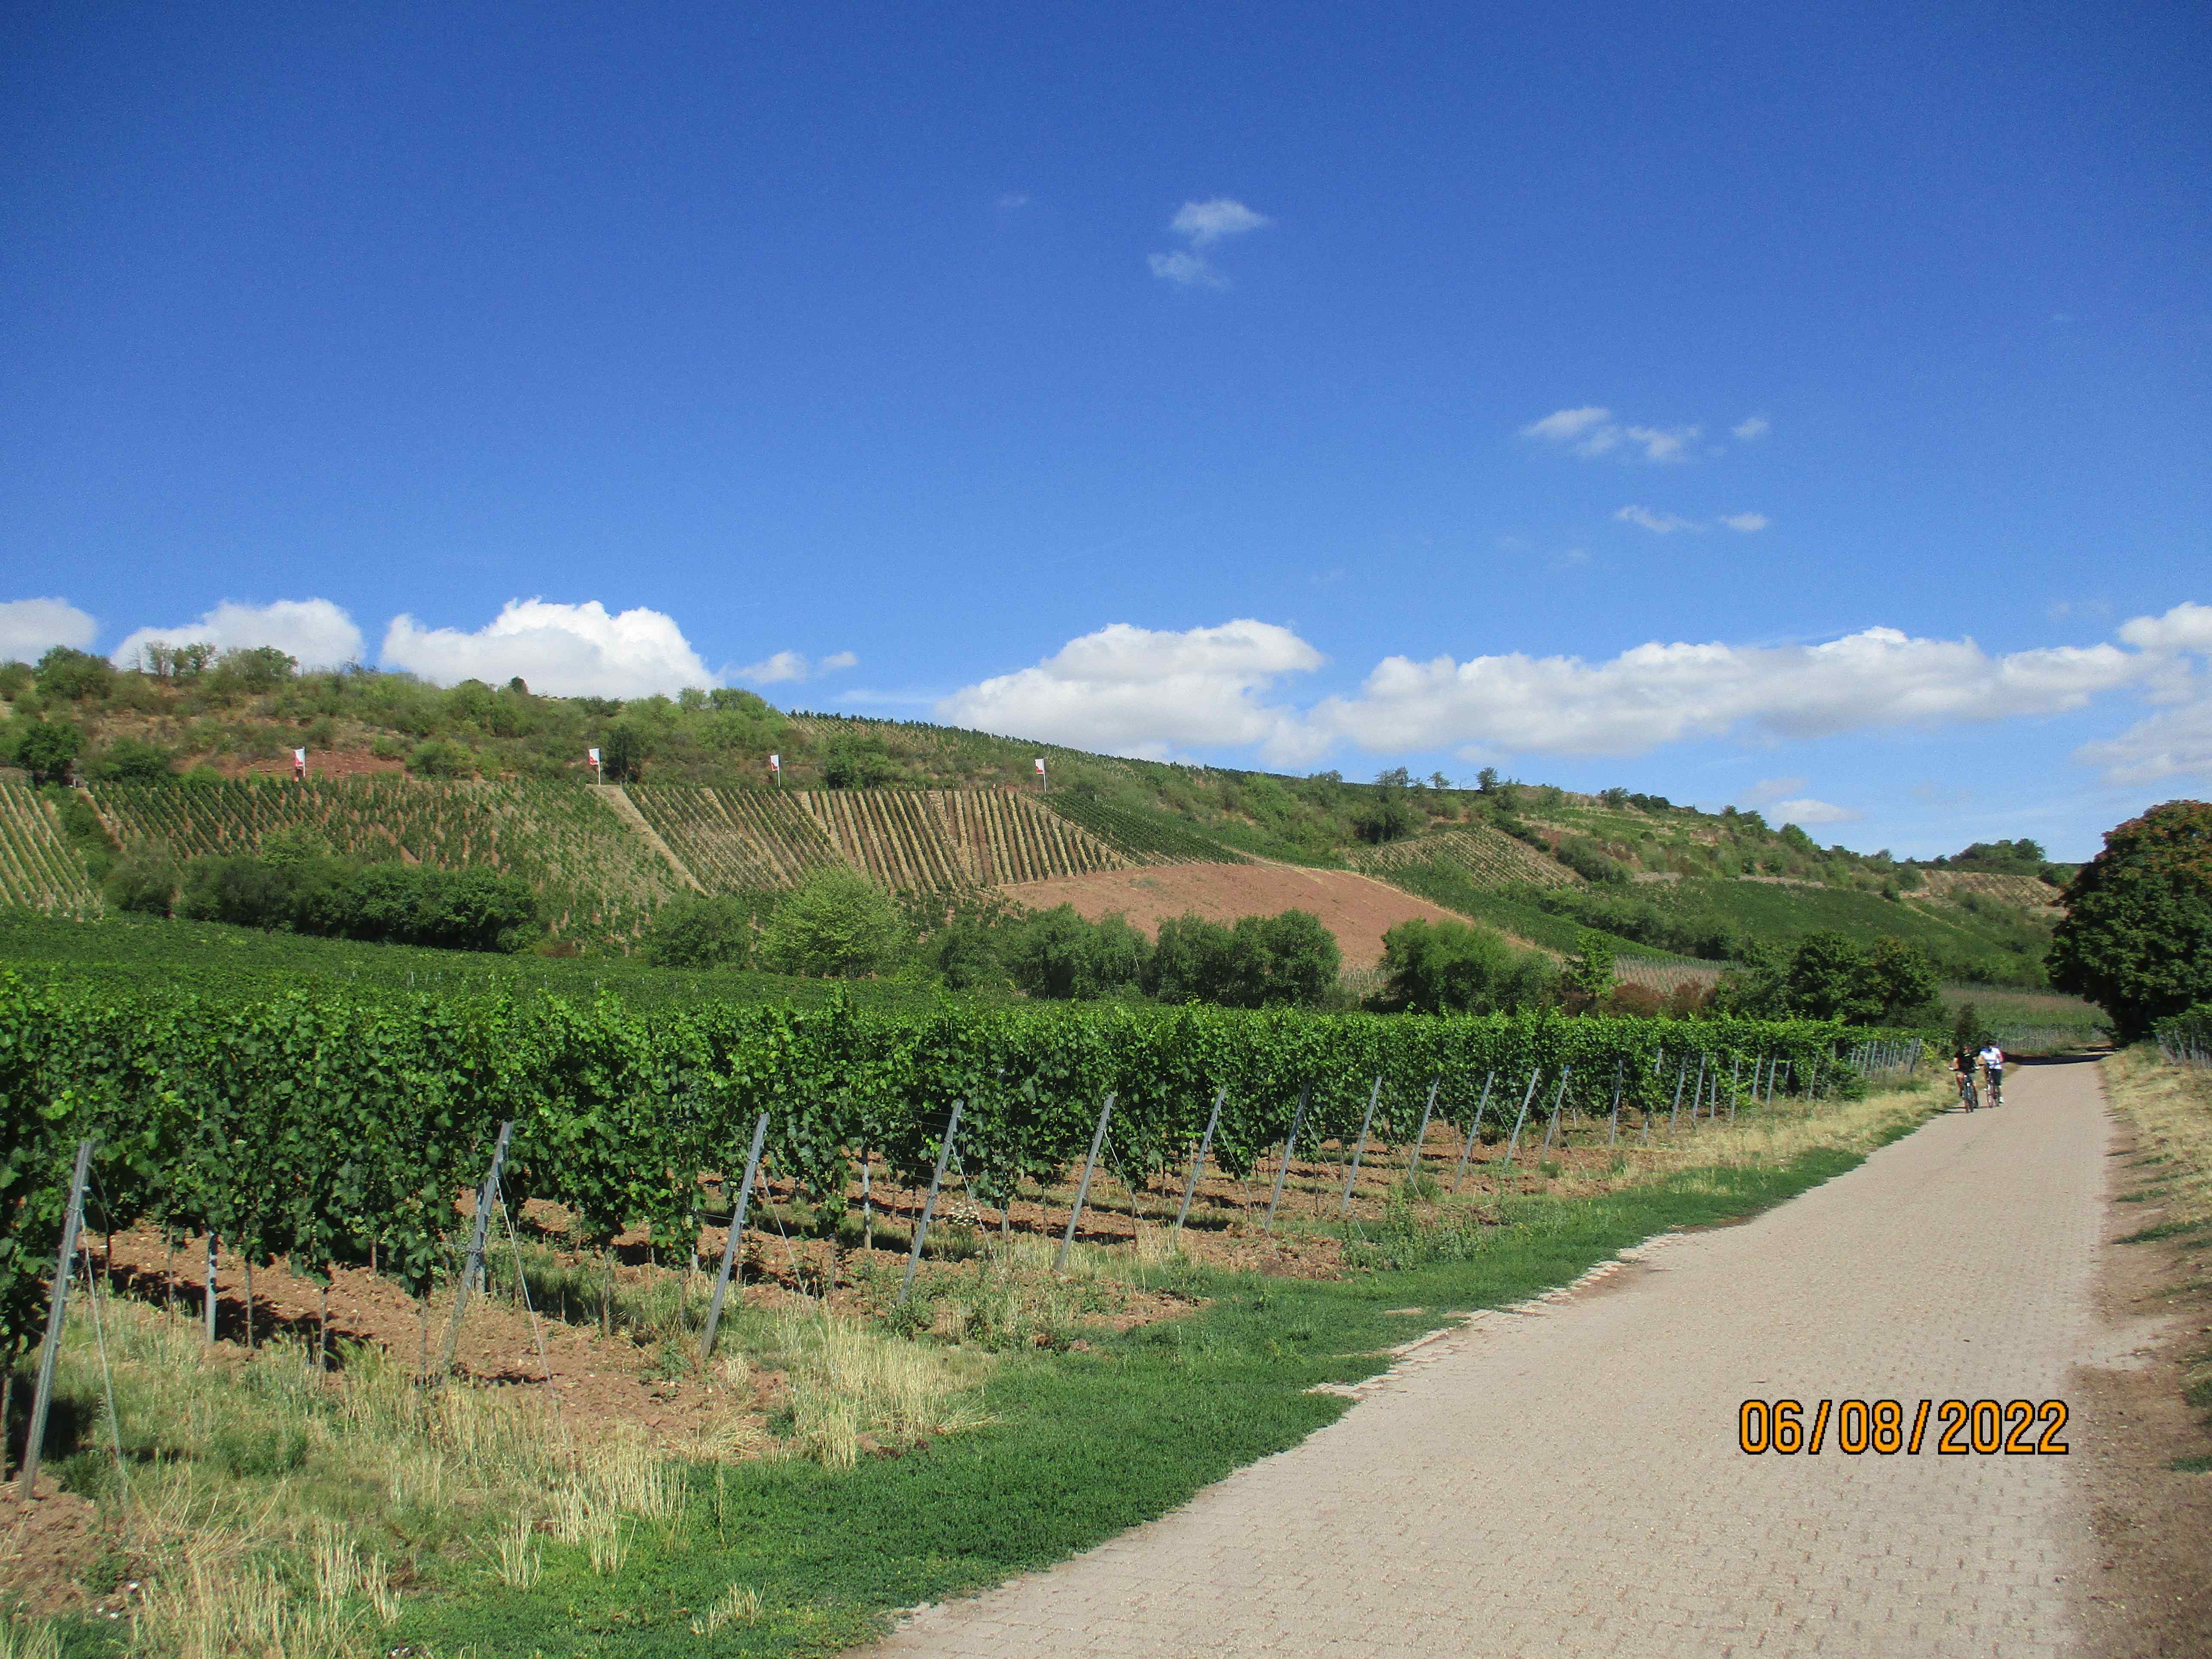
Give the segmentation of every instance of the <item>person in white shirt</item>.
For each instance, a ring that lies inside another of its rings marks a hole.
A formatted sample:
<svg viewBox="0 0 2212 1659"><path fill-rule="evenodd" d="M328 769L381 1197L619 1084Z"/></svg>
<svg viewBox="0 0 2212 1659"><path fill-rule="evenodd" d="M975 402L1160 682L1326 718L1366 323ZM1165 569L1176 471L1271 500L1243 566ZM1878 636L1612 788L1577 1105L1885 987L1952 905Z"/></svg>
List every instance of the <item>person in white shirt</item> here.
<svg viewBox="0 0 2212 1659"><path fill-rule="evenodd" d="M1987 1079L1991 1107L2002 1103L2002 1077L2007 1057L1992 1038L1979 1051L1978 1057Z"/></svg>

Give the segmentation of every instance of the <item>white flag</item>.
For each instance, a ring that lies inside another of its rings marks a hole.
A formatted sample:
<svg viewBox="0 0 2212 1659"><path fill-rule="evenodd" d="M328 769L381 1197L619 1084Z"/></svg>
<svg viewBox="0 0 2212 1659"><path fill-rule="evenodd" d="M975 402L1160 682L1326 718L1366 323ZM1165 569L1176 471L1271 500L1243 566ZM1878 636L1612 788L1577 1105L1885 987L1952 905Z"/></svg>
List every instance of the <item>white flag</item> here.
<svg viewBox="0 0 2212 1659"><path fill-rule="evenodd" d="M1036 757L1034 762L1035 770L1038 775L1042 775L1046 773L1046 763L1042 757Z"/></svg>
<svg viewBox="0 0 2212 1659"><path fill-rule="evenodd" d="M595 768L600 767L601 762L600 749L592 747L587 750L587 757L589 763Z"/></svg>
<svg viewBox="0 0 2212 1659"><path fill-rule="evenodd" d="M770 770L780 774L780 755L772 753L769 757L768 762Z"/></svg>
<svg viewBox="0 0 2212 1659"><path fill-rule="evenodd" d="M307 761L307 750L303 748L295 748L295 764L304 767Z"/></svg>

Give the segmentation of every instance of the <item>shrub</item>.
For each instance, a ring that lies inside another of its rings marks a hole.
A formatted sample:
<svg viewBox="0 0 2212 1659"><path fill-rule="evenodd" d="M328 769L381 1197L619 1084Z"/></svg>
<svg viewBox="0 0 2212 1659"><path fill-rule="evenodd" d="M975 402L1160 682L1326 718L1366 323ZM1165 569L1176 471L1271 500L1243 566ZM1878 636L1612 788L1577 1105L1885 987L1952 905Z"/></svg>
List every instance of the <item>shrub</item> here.
<svg viewBox="0 0 2212 1659"><path fill-rule="evenodd" d="M173 912L182 878L182 868L166 842L148 841L131 847L113 864L101 888L107 906L121 913L166 916Z"/></svg>
<svg viewBox="0 0 2212 1659"><path fill-rule="evenodd" d="M664 967L743 967L754 944L751 907L745 900L732 896L684 896L667 901L656 911L642 946L647 959Z"/></svg>
<svg viewBox="0 0 2212 1659"><path fill-rule="evenodd" d="M1517 951L1498 935L1463 922L1414 921L1399 924L1384 935L1384 988L1373 1001L1376 1008L1387 1012L1486 1013L1536 1006L1550 1000L1553 972L1540 953Z"/></svg>
<svg viewBox="0 0 2212 1659"><path fill-rule="evenodd" d="M1071 905L1064 904L1028 917L1008 930L1000 952L1007 975L1017 987L1034 997L1057 1000L1098 998L1139 984L1152 952L1143 935L1117 913L1092 922L1082 917Z"/></svg>
<svg viewBox="0 0 2212 1659"><path fill-rule="evenodd" d="M58 646L47 651L39 662L36 676L38 689L41 697L74 702L106 697L112 686L115 672L106 659L92 653Z"/></svg>
<svg viewBox="0 0 2212 1659"><path fill-rule="evenodd" d="M895 962L905 940L905 924L893 900L857 872L837 866L817 869L784 899L763 930L758 945L763 963L782 972L823 977L854 977L882 972Z"/></svg>
<svg viewBox="0 0 2212 1659"><path fill-rule="evenodd" d="M473 775L475 769L475 757L465 746L448 739L430 739L417 745L407 759L408 771L417 776L429 778L458 778Z"/></svg>
<svg viewBox="0 0 2212 1659"><path fill-rule="evenodd" d="M173 775L173 766L168 752L150 741L123 736L109 742L88 762L83 770L95 782L144 782L165 781Z"/></svg>
<svg viewBox="0 0 2212 1659"><path fill-rule="evenodd" d="M1182 1001L1194 999L1227 1006L1319 1006L1334 989L1341 963L1334 936L1311 914L1291 909L1270 917L1247 916L1227 927L1193 915L1164 921L1143 979L1146 990L1164 1001Z"/></svg>
<svg viewBox="0 0 2212 1659"><path fill-rule="evenodd" d="M68 723L38 718L14 721L3 738L8 762L24 769L35 784L64 782L70 777L75 759L83 747L83 734L78 727Z"/></svg>

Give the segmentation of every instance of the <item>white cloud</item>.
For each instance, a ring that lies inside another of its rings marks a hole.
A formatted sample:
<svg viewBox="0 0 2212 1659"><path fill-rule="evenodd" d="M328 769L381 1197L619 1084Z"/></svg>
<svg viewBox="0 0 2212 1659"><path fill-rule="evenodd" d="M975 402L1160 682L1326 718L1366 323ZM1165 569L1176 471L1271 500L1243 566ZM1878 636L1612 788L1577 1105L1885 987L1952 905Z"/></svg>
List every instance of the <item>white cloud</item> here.
<svg viewBox="0 0 2212 1659"><path fill-rule="evenodd" d="M97 633L96 620L59 598L40 598L0 602L0 660L36 661L45 652L58 645L81 650L90 646Z"/></svg>
<svg viewBox="0 0 2212 1659"><path fill-rule="evenodd" d="M1805 787L1807 781L1803 776L1784 776L1760 780L1740 797L1747 805L1762 807L1775 800L1795 794Z"/></svg>
<svg viewBox="0 0 2212 1659"><path fill-rule="evenodd" d="M1770 822L1797 824L1800 828L1854 821L1864 817L1862 811L1808 797L1780 800L1771 804L1764 815Z"/></svg>
<svg viewBox="0 0 2212 1659"><path fill-rule="evenodd" d="M1632 524L1657 534L1668 534L1680 531L1698 529L1694 523L1674 515L1657 513L1639 505L1630 505L1619 509L1613 516L1617 520Z"/></svg>
<svg viewBox="0 0 2212 1659"><path fill-rule="evenodd" d="M1000 194L996 199L996 205L1000 210L1011 211L1019 210L1030 204L1031 199L1025 192L1010 191Z"/></svg>
<svg viewBox="0 0 2212 1659"><path fill-rule="evenodd" d="M849 651L839 652L811 662L802 653L790 649L776 653L763 661L724 672L727 677L758 684L798 682L852 668L860 662L856 654Z"/></svg>
<svg viewBox="0 0 2212 1659"><path fill-rule="evenodd" d="M1702 427L1693 425L1671 428L1632 426L1624 428L1626 437L1644 447L1645 459L1655 462L1678 462L1686 459L1686 447L1701 436Z"/></svg>
<svg viewBox="0 0 2212 1659"><path fill-rule="evenodd" d="M1717 521L1723 526L1741 533L1754 533L1769 527L1771 521L1763 514L1754 512L1747 512L1739 514L1722 516Z"/></svg>
<svg viewBox="0 0 2212 1659"><path fill-rule="evenodd" d="M258 607L225 601L205 613L198 622L169 627L145 627L133 631L111 653L111 660L123 668L137 667L142 650L149 645L210 644L222 650L271 646L294 657L303 669L333 669L360 659L363 643L362 633L345 611L327 599L315 599L301 601L282 600Z"/></svg>
<svg viewBox="0 0 2212 1659"><path fill-rule="evenodd" d="M1611 411L1601 406L1586 406L1559 410L1521 428L1521 435L1562 443L1571 443L1582 439L1594 429L1604 427L1610 422Z"/></svg>
<svg viewBox="0 0 2212 1659"><path fill-rule="evenodd" d="M1225 288L1230 285L1227 278L1203 257L1194 252L1177 251L1171 252L1156 252L1148 256L1148 264L1155 276L1182 285Z"/></svg>
<svg viewBox="0 0 2212 1659"><path fill-rule="evenodd" d="M1170 229L1187 240L1188 249L1149 254L1148 264L1154 276L1182 285L1226 289L1230 280L1201 252L1220 240L1267 227L1274 222L1231 198L1218 198L1204 202L1186 202L1170 220Z"/></svg>
<svg viewBox="0 0 2212 1659"><path fill-rule="evenodd" d="M2133 618L2118 630L2120 640L2141 650L2166 653L2212 652L2212 607L2184 602L2160 616Z"/></svg>
<svg viewBox="0 0 2212 1659"><path fill-rule="evenodd" d="M642 607L611 616L599 601L572 605L535 599L508 601L494 622L472 634L450 629L428 629L406 614L392 619L381 649L384 666L407 670L441 685L471 678L495 684L520 676L536 691L544 695L633 697L715 683L672 617Z"/></svg>
<svg viewBox="0 0 2212 1659"><path fill-rule="evenodd" d="M1469 757L1491 751L1619 756L1640 753L1672 742L1735 735L1767 739L1802 739L1902 726L1931 726L2079 708L2099 693L2148 678L2157 659L2110 646L2031 649L1993 658L1972 641L1914 638L1893 629L1875 628L1818 646L1741 647L1718 643L1648 643L1596 665L1572 657L1486 656L1466 661L1388 658L1370 674L1358 696L1325 699L1306 720L1319 741L1343 738L1370 750L1398 752L1449 747Z"/></svg>
<svg viewBox="0 0 2212 1659"><path fill-rule="evenodd" d="M1771 422L1763 415L1753 415L1731 428L1733 434L1741 441L1747 443L1755 441L1767 434L1771 429Z"/></svg>
<svg viewBox="0 0 2212 1659"><path fill-rule="evenodd" d="M2114 738L2083 745L2073 753L2075 762L2100 768L2105 783L2119 787L2152 785L2182 777L2212 777L2212 696L2201 696L2187 704L2161 711L2134 724Z"/></svg>
<svg viewBox="0 0 2212 1659"><path fill-rule="evenodd" d="M1296 715L1261 698L1279 677L1317 670L1325 659L1288 628L1240 618L1220 626L1175 632L1117 623L1073 641L1038 665L964 688L937 704L941 720L1008 735L1046 739L1112 753L1161 758L1184 746L1301 745Z"/></svg>
<svg viewBox="0 0 2212 1659"><path fill-rule="evenodd" d="M1186 202L1171 220L1170 229L1187 238L1194 246L1204 246L1225 237L1242 234L1271 225L1273 221L1231 198L1218 198L1205 202Z"/></svg>

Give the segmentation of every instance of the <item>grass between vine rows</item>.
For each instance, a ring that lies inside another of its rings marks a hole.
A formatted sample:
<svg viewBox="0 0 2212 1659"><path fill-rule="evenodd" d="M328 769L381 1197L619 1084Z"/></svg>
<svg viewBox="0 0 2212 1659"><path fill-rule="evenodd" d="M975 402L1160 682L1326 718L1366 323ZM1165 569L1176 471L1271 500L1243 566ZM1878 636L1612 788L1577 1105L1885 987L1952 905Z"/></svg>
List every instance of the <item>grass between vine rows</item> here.
<svg viewBox="0 0 2212 1659"><path fill-rule="evenodd" d="M1388 1364L1387 1349L1466 1311L1538 1295L1656 1232L1741 1218L1833 1176L1942 1107L1941 1087L1926 1083L1859 1101L1765 1113L1527 1190L1395 1202L1346 1238L1344 1277L1300 1279L1210 1270L1141 1237L1134 1248L1081 1251L1073 1283L1051 1279L1040 1241L1018 1239L975 1265L975 1291L911 1336L890 1322L790 1307L740 1312L720 1365L733 1388L768 1365L781 1374L772 1444L670 1460L626 1433L578 1434L522 1389L456 1384L425 1394L394 1359L365 1348L331 1380L296 1347L206 1357L184 1315L111 1299L97 1331L81 1310L67 1357L65 1404L79 1425L65 1476L99 1507L116 1560L142 1587L49 1625L0 1622L0 1656L281 1653L289 1659L521 1656L805 1655L833 1652L879 1633L897 1608L962 1594L1061 1559L1176 1507L1216 1478L1301 1440L1347 1408L1315 1384L1357 1382ZM1085 1283L1115 1278L1173 1286L1194 1310L1117 1333L1098 1323L1058 1352L975 1340L992 1320L1080 1322ZM97 1346L113 1370L130 1495L116 1474Z"/></svg>

